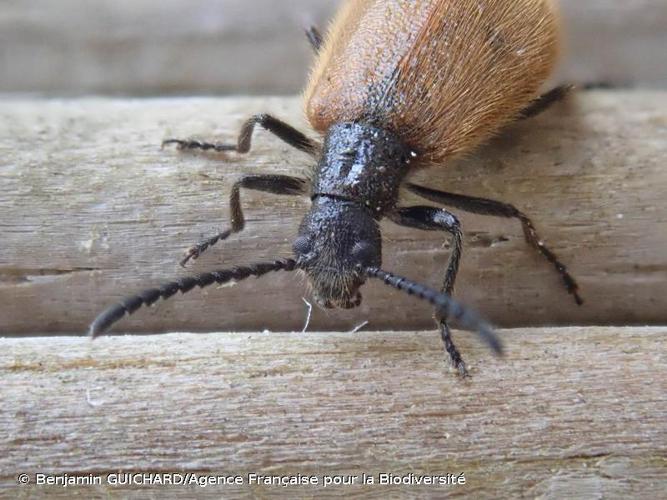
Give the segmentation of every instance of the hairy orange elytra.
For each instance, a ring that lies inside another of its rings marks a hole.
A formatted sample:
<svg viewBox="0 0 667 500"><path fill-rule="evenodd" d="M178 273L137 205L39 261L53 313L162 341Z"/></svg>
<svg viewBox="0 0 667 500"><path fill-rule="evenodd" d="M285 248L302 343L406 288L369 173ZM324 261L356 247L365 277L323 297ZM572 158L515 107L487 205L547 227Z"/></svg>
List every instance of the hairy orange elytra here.
<svg viewBox="0 0 667 500"><path fill-rule="evenodd" d="M305 112L314 129L324 134L334 123L363 120L370 113L376 114L384 126L421 155L413 165L435 164L443 167L450 158L468 151L512 121L534 98L556 63L559 45L559 24L553 2L548 0L442 0L430 1L408 0L348 0L329 29L305 93Z"/></svg>

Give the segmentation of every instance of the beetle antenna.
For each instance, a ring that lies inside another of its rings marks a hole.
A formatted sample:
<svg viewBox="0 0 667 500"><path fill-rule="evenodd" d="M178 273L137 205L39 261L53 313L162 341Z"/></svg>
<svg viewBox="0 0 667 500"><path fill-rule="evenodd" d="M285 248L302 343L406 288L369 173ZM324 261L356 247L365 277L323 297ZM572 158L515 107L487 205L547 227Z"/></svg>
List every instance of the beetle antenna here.
<svg viewBox="0 0 667 500"><path fill-rule="evenodd" d="M398 276L375 267L365 268L365 275L382 280L387 285L399 290L418 297L431 303L443 317L449 317L454 319L464 328L478 332L484 341L499 355L503 355L503 349L501 341L494 332L491 326L472 310L462 305L446 294L439 292L424 285L415 282L404 277Z"/></svg>
<svg viewBox="0 0 667 500"><path fill-rule="evenodd" d="M93 339L103 334L115 323L126 315L130 315L143 306L150 306L161 298L165 300L171 297L179 291L184 295L196 286L203 288L214 283L222 285L231 281L240 281L252 276L258 277L273 271L292 271L297 267L294 259L282 259L271 262L257 263L247 266L236 267L229 269L219 270L182 278L166 283L159 287L147 289L116 304L109 307L95 318L89 329L89 336Z"/></svg>

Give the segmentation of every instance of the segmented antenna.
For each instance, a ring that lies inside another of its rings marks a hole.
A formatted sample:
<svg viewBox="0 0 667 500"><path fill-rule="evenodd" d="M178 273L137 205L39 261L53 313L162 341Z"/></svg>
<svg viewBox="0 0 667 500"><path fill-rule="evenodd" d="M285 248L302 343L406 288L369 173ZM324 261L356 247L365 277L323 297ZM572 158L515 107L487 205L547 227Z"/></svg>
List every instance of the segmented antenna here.
<svg viewBox="0 0 667 500"><path fill-rule="evenodd" d="M291 271L295 269L297 263L292 259L283 259L270 262L258 263L247 266L215 271L178 279L158 287L145 290L133 296L127 298L103 311L92 323L89 330L89 336L95 338L103 334L115 323L127 315L133 314L136 310L143 306L150 306L160 299L166 300L178 292L185 294L197 286L203 288L214 283L223 284L233 281L240 281L252 276L258 277L273 271Z"/></svg>
<svg viewBox="0 0 667 500"><path fill-rule="evenodd" d="M497 354L501 355L503 351L502 344L490 325L471 310L463 306L446 294L438 292L428 287L410 280L404 277L398 276L375 267L365 268L365 275L382 280L386 284L406 293L420 298L427 301L436 307L438 311L443 317L452 318L465 328L479 333L482 338Z"/></svg>

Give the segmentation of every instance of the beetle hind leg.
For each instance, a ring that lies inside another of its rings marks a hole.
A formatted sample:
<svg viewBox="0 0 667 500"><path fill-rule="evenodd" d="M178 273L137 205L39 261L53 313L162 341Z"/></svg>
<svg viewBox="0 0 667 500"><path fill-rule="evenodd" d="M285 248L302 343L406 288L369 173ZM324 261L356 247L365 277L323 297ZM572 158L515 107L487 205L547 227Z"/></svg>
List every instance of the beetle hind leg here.
<svg viewBox="0 0 667 500"><path fill-rule="evenodd" d="M310 26L306 31L306 36L314 52L318 54L320 50L323 43L323 38L318 28L314 26Z"/></svg>
<svg viewBox="0 0 667 500"><path fill-rule="evenodd" d="M527 119L538 115L550 108L554 104L563 100L574 89L574 85L560 85L540 96L534 100L525 108L520 112L518 118L521 119Z"/></svg>

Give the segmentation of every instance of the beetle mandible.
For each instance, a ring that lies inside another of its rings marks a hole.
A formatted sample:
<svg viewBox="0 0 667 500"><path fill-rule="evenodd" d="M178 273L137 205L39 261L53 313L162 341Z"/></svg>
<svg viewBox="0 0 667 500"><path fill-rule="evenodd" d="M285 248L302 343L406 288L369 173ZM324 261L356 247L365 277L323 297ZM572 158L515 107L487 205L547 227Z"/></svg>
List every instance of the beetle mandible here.
<svg viewBox="0 0 667 500"><path fill-rule="evenodd" d="M577 283L552 251L543 244L530 219L514 206L497 201L441 191L411 183L408 176L418 169L442 167L480 144L514 120L534 116L567 94L569 87L562 85L539 97L538 92L556 63L559 46L558 16L552 0L347 0L323 38L314 27L306 32L318 56L304 95L305 113L314 130L323 135L323 142L313 139L280 120L265 114L253 116L243 125L236 145L172 139L163 142L187 149L249 153L254 126L259 125L292 146L312 156L317 162L311 179L280 175L244 175L232 186L230 201L232 227L190 248L181 263L194 259L213 245L244 229L245 224L240 199L241 188L283 195L307 195L313 202L309 213L304 217L293 245L294 257L187 277L140 293L106 309L91 325L90 332L93 337L103 333L126 314L182 291L283 270L301 270L308 276L316 302L323 307L353 308L361 304L360 288L369 276L433 304L444 345L460 375L467 375L467 368L451 337L448 319L453 319L463 327L478 331L496 352L501 352L501 344L485 320L451 298L462 252L462 232L458 219L442 205L474 213L519 219L527 242L555 266L570 294L581 304ZM441 292L382 270L380 220L385 217L402 226L450 233L452 244ZM440 206L400 206L398 195L402 187Z"/></svg>

